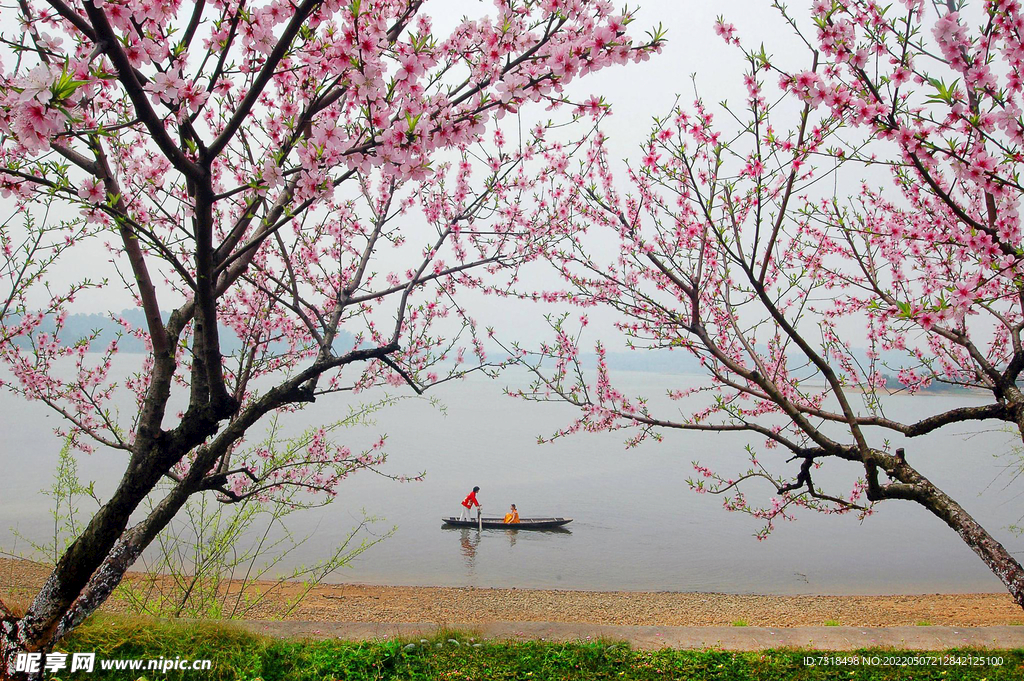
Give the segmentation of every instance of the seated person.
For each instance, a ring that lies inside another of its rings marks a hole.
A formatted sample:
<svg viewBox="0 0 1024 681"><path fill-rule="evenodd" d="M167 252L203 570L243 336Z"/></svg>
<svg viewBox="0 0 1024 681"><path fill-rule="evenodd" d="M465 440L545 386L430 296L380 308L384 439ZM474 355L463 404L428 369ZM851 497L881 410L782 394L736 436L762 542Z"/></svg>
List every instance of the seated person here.
<svg viewBox="0 0 1024 681"><path fill-rule="evenodd" d="M518 511L515 504L511 504L511 511L504 516L504 522L507 524L519 523L520 519Z"/></svg>

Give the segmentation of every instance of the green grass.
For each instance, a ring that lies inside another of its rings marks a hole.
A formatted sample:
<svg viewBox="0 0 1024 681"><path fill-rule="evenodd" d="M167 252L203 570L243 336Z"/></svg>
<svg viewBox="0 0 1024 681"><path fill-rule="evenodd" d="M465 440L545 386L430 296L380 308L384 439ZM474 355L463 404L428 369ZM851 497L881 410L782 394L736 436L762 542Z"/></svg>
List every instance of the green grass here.
<svg viewBox="0 0 1024 681"><path fill-rule="evenodd" d="M932 622L931 622L927 620L921 620L916 622L916 626L921 626L923 627L928 626L932 626Z"/></svg>
<svg viewBox="0 0 1024 681"><path fill-rule="evenodd" d="M829 619L831 620L826 620L823 624L828 627L836 627L841 626L840 622L841 621L833 619Z"/></svg>
<svg viewBox="0 0 1024 681"><path fill-rule="evenodd" d="M550 681L690 679L713 681L769 681L792 679L799 681L899 681L905 679L939 681L1009 681L1024 678L1024 651L948 651L960 655L1003 656L1003 666L919 666L914 668L858 665L805 666L806 651L776 650L748 653L672 650L636 651L624 644L605 641L568 644L537 642L480 642L467 632L445 632L429 640L356 642L333 640L278 640L261 637L230 626L212 623L171 623L105 615L91 620L74 632L63 647L68 651L97 652L97 659L176 657L213 660L211 672L172 671L166 676L148 672L147 681L162 679L245 681L309 681L430 680L473 681ZM105 672L97 671L81 679L137 681L144 672ZM914 653L873 650L842 654L820 653L831 657L861 655L912 657Z"/></svg>
<svg viewBox="0 0 1024 681"><path fill-rule="evenodd" d="M733 622L732 621L732 626L737 627L744 627L748 626L748 621L744 619L739 619Z"/></svg>

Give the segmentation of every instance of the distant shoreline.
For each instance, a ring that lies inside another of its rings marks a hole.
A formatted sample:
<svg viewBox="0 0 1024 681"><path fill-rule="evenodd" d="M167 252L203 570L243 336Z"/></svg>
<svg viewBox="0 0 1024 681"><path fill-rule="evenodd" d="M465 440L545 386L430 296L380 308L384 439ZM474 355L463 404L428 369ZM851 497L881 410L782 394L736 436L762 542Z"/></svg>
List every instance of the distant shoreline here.
<svg viewBox="0 0 1024 681"><path fill-rule="evenodd" d="M905 386L897 389L881 388L876 391L889 396L912 397L923 396L930 397L937 396L941 397L952 396L991 396L991 392L980 388L973 388L957 386L950 386L937 389L929 387L910 393ZM870 391L861 386L844 386L844 391L856 394L865 394Z"/></svg>
<svg viewBox="0 0 1024 681"><path fill-rule="evenodd" d="M291 620L330 622L414 622L475 624L495 621L554 622L657 626L728 626L742 623L749 626L786 627L837 624L845 626L991 626L1024 624L1024 613L1007 593L864 596L803 595L799 596L741 595L705 593L595 591L570 591L537 589L454 587L379 586L358 584L332 584L315 587L286 619ZM0 557L0 591L6 600L24 607L48 575L49 566L31 561ZM247 614L246 619L277 619L285 602L303 589L301 583L287 583L272 591L257 609ZM113 599L103 609L112 612L126 612L126 605ZM263 581L256 589L269 589L273 583ZM130 578L142 579L136 572Z"/></svg>

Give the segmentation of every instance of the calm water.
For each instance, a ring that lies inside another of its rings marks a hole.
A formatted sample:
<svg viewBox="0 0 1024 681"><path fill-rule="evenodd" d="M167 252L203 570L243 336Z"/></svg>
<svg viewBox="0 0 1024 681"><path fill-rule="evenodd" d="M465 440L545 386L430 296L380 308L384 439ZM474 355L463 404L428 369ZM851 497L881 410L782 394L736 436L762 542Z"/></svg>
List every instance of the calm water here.
<svg viewBox="0 0 1024 681"><path fill-rule="evenodd" d="M407 400L379 415L377 426L347 432L353 448L388 433L388 473L428 473L424 482L400 484L364 471L345 481L334 504L293 517L293 530L317 535L293 559L315 562L366 513L385 518L378 530L398 526L395 536L369 550L332 579L378 584L528 587L798 594L807 593L847 594L1001 591L1002 585L952 531L917 505L888 501L868 520L803 514L796 522L782 522L766 542L752 538L760 525L750 517L722 510L720 498L692 493L685 484L696 458L722 471L743 471L742 436L667 432L664 441L626 451L622 434L584 434L538 447L536 438L569 423L573 410L561 405L526 403L503 396L500 389L521 379L511 374L501 383L478 378L434 392L447 406L447 416L423 400ZM908 457L1017 554L1024 557L1024 543L1006 528L1020 519L1022 483L1011 485L1005 454L1014 442L1005 432L956 429L906 443ZM51 529L48 499L38 492L49 485L60 442L50 433L57 419L39 404L27 404L2 393L0 400L5 435L0 445L0 547L23 551L8 528L44 540ZM460 512L459 502L475 484L486 514L500 515L515 502L523 516L560 515L576 518L565 534L441 529L440 517ZM125 463L119 454L101 451L81 461L81 478L96 481L99 493L109 492ZM652 395L700 381L699 377L622 373L620 385ZM965 402L963 397L921 396L889 399L889 414L906 418ZM345 399L323 399L293 419L294 429L346 412ZM818 473L821 482L840 482L845 493L859 475L858 468L841 463ZM137 360L125 356L123 370Z"/></svg>

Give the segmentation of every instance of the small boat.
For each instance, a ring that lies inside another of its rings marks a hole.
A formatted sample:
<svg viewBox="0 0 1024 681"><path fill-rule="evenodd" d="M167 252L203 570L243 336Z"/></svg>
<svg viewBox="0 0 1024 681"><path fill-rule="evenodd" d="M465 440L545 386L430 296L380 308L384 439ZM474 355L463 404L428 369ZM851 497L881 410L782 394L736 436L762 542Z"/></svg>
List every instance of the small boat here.
<svg viewBox="0 0 1024 681"><path fill-rule="evenodd" d="M517 523L505 523L503 517L482 517L482 528L492 528L519 530L538 530L558 528L572 522L572 518L555 517L537 518L523 518ZM457 527L478 528L479 524L477 519L463 520L453 517L441 518L444 525Z"/></svg>

